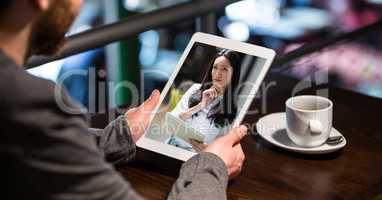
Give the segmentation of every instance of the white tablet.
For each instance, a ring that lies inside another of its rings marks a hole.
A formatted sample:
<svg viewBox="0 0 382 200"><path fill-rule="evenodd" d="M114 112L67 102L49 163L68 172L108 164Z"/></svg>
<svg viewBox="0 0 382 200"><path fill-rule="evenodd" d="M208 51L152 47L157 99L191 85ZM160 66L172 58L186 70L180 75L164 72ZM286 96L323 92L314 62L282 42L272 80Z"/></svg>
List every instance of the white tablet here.
<svg viewBox="0 0 382 200"><path fill-rule="evenodd" d="M195 155L216 139L229 132L230 128L240 125L252 102L270 66L275 54L274 50L258 46L203 33L195 33L181 57L177 66L168 81L162 92L159 105L152 114L149 127L141 138L137 141L137 146L149 150L184 161Z"/></svg>

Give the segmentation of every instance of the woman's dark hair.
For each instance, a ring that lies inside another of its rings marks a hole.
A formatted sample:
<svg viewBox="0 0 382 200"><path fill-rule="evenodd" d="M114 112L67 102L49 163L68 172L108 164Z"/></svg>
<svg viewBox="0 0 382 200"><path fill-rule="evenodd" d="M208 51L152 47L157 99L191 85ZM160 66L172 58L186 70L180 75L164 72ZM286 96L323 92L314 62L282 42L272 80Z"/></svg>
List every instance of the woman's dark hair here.
<svg viewBox="0 0 382 200"><path fill-rule="evenodd" d="M215 125L217 127L221 127L226 125L226 123L232 123L237 113L237 108L235 104L234 97L234 93L239 84L241 67L241 60L239 54L234 51L226 49L223 49L216 54L213 58L209 64L209 67L203 79L201 88L190 97L188 104L190 108L200 103L202 99L202 92L208 89L212 86L212 76L211 74L215 60L219 57L224 56L230 63L233 69L233 72L231 82L226 88L225 92L224 92L222 101L221 101L211 109L207 115L207 118L211 120Z"/></svg>

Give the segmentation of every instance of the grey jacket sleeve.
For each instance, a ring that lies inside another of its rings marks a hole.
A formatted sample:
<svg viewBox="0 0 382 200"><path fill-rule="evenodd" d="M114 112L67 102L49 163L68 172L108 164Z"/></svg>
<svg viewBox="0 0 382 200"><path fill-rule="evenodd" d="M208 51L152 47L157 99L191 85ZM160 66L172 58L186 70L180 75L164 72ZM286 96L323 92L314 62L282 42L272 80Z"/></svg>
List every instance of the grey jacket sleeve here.
<svg viewBox="0 0 382 200"><path fill-rule="evenodd" d="M168 197L169 200L182 199L186 200L205 199L211 200L216 199L222 200L226 199L226 190L228 179L227 170L223 161L215 155L210 153L201 153L191 158L190 160L183 164L179 177L175 183ZM128 126L123 115L112 122L104 129L89 129L91 133L96 136L98 146L104 153L107 161L115 164L124 163L134 158L136 150L135 144L132 140Z"/></svg>
<svg viewBox="0 0 382 200"><path fill-rule="evenodd" d="M211 200L215 199L222 200L226 199L226 190L228 179L227 170L223 161L215 155L210 153L200 153L183 164L178 178L173 186L172 190L168 197L169 200L181 199L187 200L204 199ZM112 122L104 129L89 129L92 134L96 135L98 145L105 154L107 161L117 164L126 162L134 158L136 150L135 144L131 138L129 128L123 116L121 116Z"/></svg>
<svg viewBox="0 0 382 200"><path fill-rule="evenodd" d="M222 200L227 199L226 194L226 190L228 182L228 173L224 162L220 158L215 155L211 153L207 153L203 152L193 157L185 163L183 165L181 169L180 174L171 191L168 197L169 200L176 200L174 199L187 200L204 199L211 200Z"/></svg>
<svg viewBox="0 0 382 200"><path fill-rule="evenodd" d="M97 144L104 154L107 161L114 164L122 164L127 162L135 158L136 148L135 143L132 139L130 130L125 120L124 116L120 116L115 120L110 123L107 127L103 129L99 129L89 128L88 131L96 137Z"/></svg>

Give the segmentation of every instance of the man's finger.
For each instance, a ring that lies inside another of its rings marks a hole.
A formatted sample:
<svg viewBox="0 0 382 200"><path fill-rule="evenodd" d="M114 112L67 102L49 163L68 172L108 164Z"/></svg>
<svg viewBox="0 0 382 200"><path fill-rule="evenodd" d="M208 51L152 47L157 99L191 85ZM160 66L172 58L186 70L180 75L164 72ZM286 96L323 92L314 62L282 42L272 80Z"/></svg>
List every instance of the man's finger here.
<svg viewBox="0 0 382 200"><path fill-rule="evenodd" d="M229 175L229 178L232 179L239 175L241 170L239 166L235 165L237 166L233 166Z"/></svg>
<svg viewBox="0 0 382 200"><path fill-rule="evenodd" d="M139 107L145 111L149 112L153 111L159 102L160 98L160 92L158 90L154 90L150 96L150 97Z"/></svg>
<svg viewBox="0 0 382 200"><path fill-rule="evenodd" d="M137 107L133 107L135 108L132 108L127 111L126 110L125 116L130 115L136 112L137 112L138 108Z"/></svg>
<svg viewBox="0 0 382 200"><path fill-rule="evenodd" d="M245 155L241 145L239 142L238 144L236 144L233 148L235 149L236 155L237 155L240 162L243 163L245 159Z"/></svg>
<svg viewBox="0 0 382 200"><path fill-rule="evenodd" d="M233 129L225 136L227 140L228 140L230 144L234 145L240 142L240 141L247 133L247 127L242 125L241 126Z"/></svg>

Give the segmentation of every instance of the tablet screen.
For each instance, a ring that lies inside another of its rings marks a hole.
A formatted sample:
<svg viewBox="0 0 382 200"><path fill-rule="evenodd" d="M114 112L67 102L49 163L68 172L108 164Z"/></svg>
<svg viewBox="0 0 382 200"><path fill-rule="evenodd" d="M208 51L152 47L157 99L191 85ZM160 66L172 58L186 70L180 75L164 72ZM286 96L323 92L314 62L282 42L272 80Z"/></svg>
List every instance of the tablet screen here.
<svg viewBox="0 0 382 200"><path fill-rule="evenodd" d="M242 113L246 100L255 98L250 94L261 73L267 59L246 54L229 49L217 47L199 42L195 42L186 57L173 82L152 120L149 128L144 137L188 151L196 153L203 150L206 146L229 131L233 125L239 123L243 118L245 113Z"/></svg>

